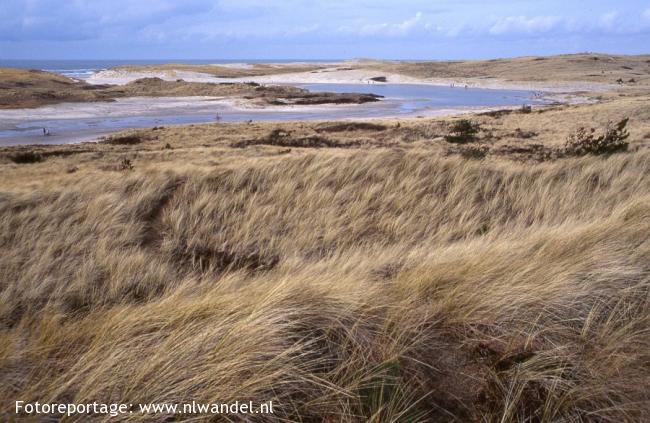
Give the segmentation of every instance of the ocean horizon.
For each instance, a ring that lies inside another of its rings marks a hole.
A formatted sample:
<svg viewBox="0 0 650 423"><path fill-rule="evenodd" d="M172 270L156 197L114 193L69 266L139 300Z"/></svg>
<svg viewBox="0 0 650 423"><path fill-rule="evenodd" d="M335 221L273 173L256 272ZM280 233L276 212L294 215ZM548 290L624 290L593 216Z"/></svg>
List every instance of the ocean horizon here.
<svg viewBox="0 0 650 423"><path fill-rule="evenodd" d="M151 65L171 63L178 63L198 65L205 64L223 64L244 63L248 64L263 63L284 63L297 62L316 63L320 62L331 63L342 61L346 59L324 59L320 60L310 59L135 59L131 60L127 59L75 60L31 60L9 59L0 59L0 67L16 68L23 69L35 69L59 74L71 78L85 80L97 72L119 66L130 65Z"/></svg>

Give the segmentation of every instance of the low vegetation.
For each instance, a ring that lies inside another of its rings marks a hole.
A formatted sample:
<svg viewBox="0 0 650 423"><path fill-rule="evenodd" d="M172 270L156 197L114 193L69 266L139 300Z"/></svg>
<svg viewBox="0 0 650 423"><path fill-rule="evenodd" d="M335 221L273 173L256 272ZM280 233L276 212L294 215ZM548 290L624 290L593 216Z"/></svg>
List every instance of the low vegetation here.
<svg viewBox="0 0 650 423"><path fill-rule="evenodd" d="M118 145L132 145L139 144L143 142L143 138L139 136L135 135L127 135L123 136L118 136L110 137L104 141L109 144Z"/></svg>
<svg viewBox="0 0 650 423"><path fill-rule="evenodd" d="M31 151L23 151L13 154L9 154L9 159L15 163L20 164L24 164L37 163L43 161L44 159L42 155L38 153Z"/></svg>
<svg viewBox="0 0 650 423"><path fill-rule="evenodd" d="M450 128L450 133L444 137L446 141L452 143L460 144L472 142L476 140L476 136L480 130L480 126L476 123L466 119L462 119L453 123Z"/></svg>
<svg viewBox="0 0 650 423"><path fill-rule="evenodd" d="M630 119L626 118L616 124L608 123L598 136L595 128L587 129L582 127L568 137L565 147L566 154L570 155L579 156L589 154L599 155L604 154L611 154L627 150L629 143L626 141L629 137L629 133L626 128Z"/></svg>
<svg viewBox="0 0 650 423"><path fill-rule="evenodd" d="M242 149L219 150L219 156L230 155L223 165L204 167L183 163L211 154L202 149L191 155L182 148L164 156L150 150L155 143L164 151L170 129L155 131L162 139L135 145L93 145L104 154L66 155L30 168L32 189L5 189L0 197L0 346L0 396L4 410L12 408L15 397L26 401L93 402L274 401L275 416L252 416L249 421L492 421L496 422L565 421L636 422L648 418L649 303L650 287L650 157L646 151L600 157L568 158L538 165L493 159L480 161L401 148L295 149L281 156ZM104 160L139 147L138 166L124 158L121 173L93 166L94 160ZM297 139L298 134L276 128L267 138L282 141ZM469 158L483 158L484 146L463 145ZM126 421L166 419L162 416L128 415ZM50 176L61 165L61 180ZM79 168L68 174L71 162Z"/></svg>
<svg viewBox="0 0 650 423"><path fill-rule="evenodd" d="M119 170L126 171L130 171L134 169L134 166L131 160L127 158L125 158L120 162L119 166Z"/></svg>
<svg viewBox="0 0 650 423"><path fill-rule="evenodd" d="M461 149L459 152L462 157L467 159L480 160L484 159L488 155L489 151L489 147L485 145L471 145Z"/></svg>

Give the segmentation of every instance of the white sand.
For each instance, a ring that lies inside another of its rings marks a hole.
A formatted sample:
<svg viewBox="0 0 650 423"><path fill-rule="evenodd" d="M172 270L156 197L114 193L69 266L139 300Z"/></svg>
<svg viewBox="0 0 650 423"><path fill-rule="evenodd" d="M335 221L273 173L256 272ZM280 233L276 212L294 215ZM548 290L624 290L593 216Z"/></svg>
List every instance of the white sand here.
<svg viewBox="0 0 650 423"><path fill-rule="evenodd" d="M151 78L156 77L164 80L171 81L182 79L188 82L219 82L219 79L209 74L194 72L181 71L177 70L161 71L139 72L120 70L105 70L97 73L89 77L86 82L90 84L95 84L124 85L135 80L145 78Z"/></svg>
<svg viewBox="0 0 650 423"><path fill-rule="evenodd" d="M198 97L137 97L121 98L111 102L62 103L34 108L0 110L0 129L8 122L20 122L42 120L73 119L117 117L156 115L176 111L199 112L203 110L210 111L232 107L232 99L219 97Z"/></svg>
<svg viewBox="0 0 650 423"><path fill-rule="evenodd" d="M225 67L225 68L242 69L249 69L254 67L254 65L247 63L230 63L226 64L212 64L212 66Z"/></svg>
<svg viewBox="0 0 650 423"><path fill-rule="evenodd" d="M618 85L587 82L537 82L505 81L494 78L460 78L456 79L440 78L434 78L422 79L399 74L384 73L366 69L345 69L345 64L340 64L331 67L309 72L288 73L250 77L230 78L219 78L209 74L176 70L168 71L134 72L122 70L109 70L100 72L90 77L87 82L94 84L111 84L122 85L143 77L158 77L162 79L171 81L181 79L190 82L255 82L263 84L310 84L314 83L325 84L383 84L375 81L370 78L382 76L386 77L389 84L418 84L442 86L467 86L471 88L506 89L513 89L535 91L543 91L549 93L574 93L584 91L601 91L618 89ZM287 64L277 64L278 68Z"/></svg>

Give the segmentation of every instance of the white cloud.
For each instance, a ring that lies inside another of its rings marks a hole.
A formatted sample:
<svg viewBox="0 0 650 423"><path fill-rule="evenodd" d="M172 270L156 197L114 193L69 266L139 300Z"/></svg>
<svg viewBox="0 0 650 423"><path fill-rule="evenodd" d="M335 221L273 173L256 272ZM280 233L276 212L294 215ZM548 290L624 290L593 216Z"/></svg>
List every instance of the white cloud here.
<svg viewBox="0 0 650 423"><path fill-rule="evenodd" d="M368 23L357 26L352 26L348 25L339 27L337 32L344 34L354 34L364 36L379 36L400 37L405 36L418 31L434 32L439 28L429 23L424 21L422 12L417 12L414 16L398 23Z"/></svg>
<svg viewBox="0 0 650 423"><path fill-rule="evenodd" d="M525 16L512 16L510 17L500 18L489 28L488 32L493 35L512 34L520 33L527 34L535 34L551 32L564 24L564 20L560 17L554 16L539 16L530 18Z"/></svg>
<svg viewBox="0 0 650 423"><path fill-rule="evenodd" d="M402 33L406 33L416 26L421 22L422 18L422 13L418 11L414 17L396 25L396 29L400 32Z"/></svg>
<svg viewBox="0 0 650 423"><path fill-rule="evenodd" d="M602 15L599 20L601 27L606 28L613 28L616 24L618 20L619 16L619 12L613 11Z"/></svg>
<svg viewBox="0 0 650 423"><path fill-rule="evenodd" d="M514 36L541 36L552 33L556 35L569 34L598 34L605 35L638 34L646 32L650 27L650 8L637 15L622 14L618 11L612 11L590 19L586 17L546 16L512 16L497 18L489 26L487 31L490 35L501 36L509 35Z"/></svg>
<svg viewBox="0 0 650 423"><path fill-rule="evenodd" d="M642 15L644 20L647 22L650 22L650 8L649 8L645 10Z"/></svg>

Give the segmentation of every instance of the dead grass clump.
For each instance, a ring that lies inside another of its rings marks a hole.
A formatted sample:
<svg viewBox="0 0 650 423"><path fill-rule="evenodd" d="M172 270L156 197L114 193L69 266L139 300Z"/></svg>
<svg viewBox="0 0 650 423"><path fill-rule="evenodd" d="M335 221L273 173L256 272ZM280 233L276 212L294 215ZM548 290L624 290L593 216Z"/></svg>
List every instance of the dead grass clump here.
<svg viewBox="0 0 650 423"><path fill-rule="evenodd" d="M598 155L616 153L626 151L629 145L626 140L629 136L629 132L625 129L630 119L627 118L614 125L611 122L606 126L601 134L597 136L594 128L588 130L584 127L580 128L574 133L569 136L566 142L564 150L565 154L575 156L581 156L589 154Z"/></svg>
<svg viewBox="0 0 650 423"><path fill-rule="evenodd" d="M171 252L172 257L181 263L181 266L190 268L202 272L219 273L242 270L255 272L260 271L267 271L272 269L279 263L279 258L275 256L265 257L253 249L246 251L239 252L226 249L215 249L204 246L189 246L186 241L176 242L175 250Z"/></svg>

